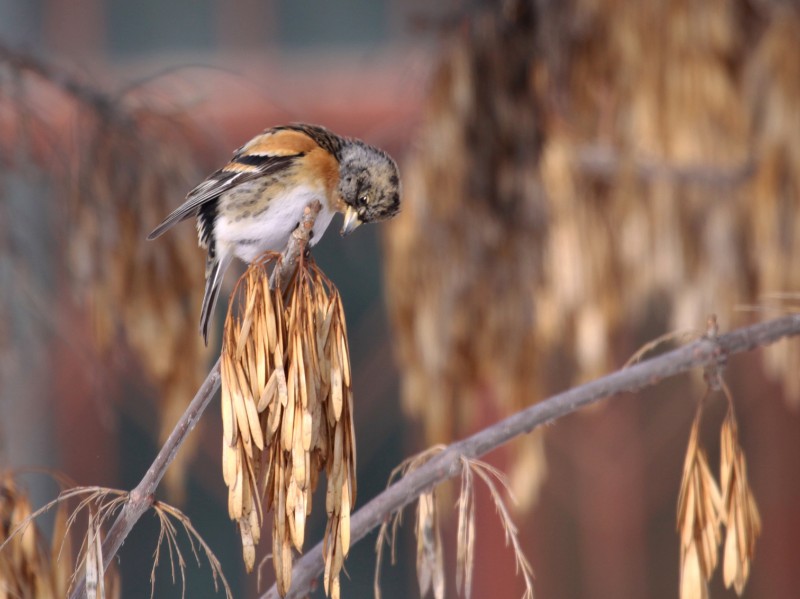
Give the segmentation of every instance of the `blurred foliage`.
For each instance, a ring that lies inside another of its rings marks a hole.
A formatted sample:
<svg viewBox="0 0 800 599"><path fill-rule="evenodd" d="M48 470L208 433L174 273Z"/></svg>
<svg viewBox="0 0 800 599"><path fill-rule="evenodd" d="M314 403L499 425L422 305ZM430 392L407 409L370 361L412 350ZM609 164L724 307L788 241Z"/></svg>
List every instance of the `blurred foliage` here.
<svg viewBox="0 0 800 599"><path fill-rule="evenodd" d="M699 1L573 0L561 3L505 2L492 5L493 11L443 20L446 33L417 142L404 166L405 208L386 239L388 296L403 376L404 405L424 422L428 443L447 441L563 387L616 368L645 340L668 330L698 329L712 310L726 329L747 319L736 307L756 304L759 311L786 310L782 297L798 288L800 158L800 8L795 1ZM63 227L56 227L54 283L45 302L63 332L78 338L90 331L96 357L138 362L163 401L157 418L169 428L205 374L207 354L195 329L203 267L189 226L150 248L140 240L190 187L200 136L182 111L150 104L135 90L117 96L99 92L74 77L0 47L0 164L3 173L36 172L55 191L41 209ZM782 384L789 402L800 403L799 345L791 341L764 350L764 371ZM532 500L542 468L541 440L531 436L516 453L512 477L516 494ZM14 324L6 306L0 304L0 347L8 351ZM20 249L5 237L0 243L25 271ZM569 555L569 572L574 572L575 548L569 539L554 549ZM610 418L613 437L624 439L626 420ZM386 363L375 361L361 371L385 378ZM170 469L173 490L183 489L181 465ZM348 274L358 289L370 288L361 272ZM601 446L587 464L609 463ZM353 259L374 264L372 246ZM213 35L207 27L190 33L206 41ZM361 338L374 335L367 318Z"/></svg>
<svg viewBox="0 0 800 599"><path fill-rule="evenodd" d="M784 3L582 0L566 3L505 2L501 10L464 21L449 36L434 76L420 140L405 167L405 208L389 233L387 244L387 290L402 367L404 406L425 423L428 443L446 442L473 429L483 399L509 413L542 397L555 388L593 378L618 366L644 334L653 335L652 314L661 312L667 330L701 328L707 314L715 311L726 327L743 320L736 307L759 302L769 293L798 289L800 250L800 52L800 8ZM800 379L796 375L800 345L795 341L772 346L764 353L767 372L784 383L790 402L800 402ZM519 482L536 485L529 463Z"/></svg>
<svg viewBox="0 0 800 599"><path fill-rule="evenodd" d="M53 260L59 273L52 297L39 298L48 311L68 322L64 335L78 340L88 328L96 356L123 358L131 349L150 383L158 389L162 404L159 411L163 440L206 374L208 353L196 331L197 316L193 299L202 287L202 261L197 259L192 234L176 235L162 241L157 252L143 242L153 223L157 222L183 194L195 168L194 149L198 144L198 133L186 115L148 104L135 90L118 96L104 93L74 77L28 55L0 46L3 75L0 79L0 127L7 132L0 150L4 162L13 170L37 166L50 181L54 196L43 208L59 224ZM168 474L167 484L175 496L183 492L184 462L192 455L190 448L180 454L179 462ZM76 123L66 136L56 134L64 117ZM26 258L11 246L9 253L24 270ZM58 112L39 102L43 97L59 104Z"/></svg>
<svg viewBox="0 0 800 599"><path fill-rule="evenodd" d="M51 537L49 543L35 517L42 514L33 511L26 489L17 483L11 472L3 472L0 479L0 543L4 547L0 553L0 596L4 599L57 599L67 597L73 583L73 568L88 569L87 561L98 557L92 554L95 544L84 539L75 552L73 541L75 514L68 514L66 504L58 501ZM101 581L95 574L94 584L102 590L96 596L106 599L119 599L121 590L117 568L113 563ZM89 530L93 530L94 512L89 515ZM89 538L98 533L89 532Z"/></svg>

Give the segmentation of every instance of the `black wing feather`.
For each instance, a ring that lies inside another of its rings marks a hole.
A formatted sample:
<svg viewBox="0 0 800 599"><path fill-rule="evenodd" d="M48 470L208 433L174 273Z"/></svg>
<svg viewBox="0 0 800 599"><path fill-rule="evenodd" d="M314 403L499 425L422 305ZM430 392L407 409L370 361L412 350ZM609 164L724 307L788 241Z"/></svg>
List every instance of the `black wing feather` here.
<svg viewBox="0 0 800 599"><path fill-rule="evenodd" d="M152 240L158 237L178 223L190 217L197 215L202 205L215 200L222 194L236 186L251 180L274 174L289 167L295 160L303 155L302 153L277 156L270 155L262 156L242 156L238 151L231 162L254 168L253 170L239 170L224 168L215 172L191 191L187 196L186 201L169 215L148 235L147 239Z"/></svg>

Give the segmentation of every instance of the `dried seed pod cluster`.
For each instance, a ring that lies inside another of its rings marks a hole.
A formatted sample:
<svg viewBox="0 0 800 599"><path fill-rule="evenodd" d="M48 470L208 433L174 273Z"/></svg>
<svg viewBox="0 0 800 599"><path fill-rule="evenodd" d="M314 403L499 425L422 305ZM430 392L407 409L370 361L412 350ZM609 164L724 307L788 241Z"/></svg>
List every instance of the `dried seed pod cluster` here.
<svg viewBox="0 0 800 599"><path fill-rule="evenodd" d="M116 348L132 349L147 378L159 392L162 442L205 376L208 352L194 331L203 271L196 254L196 238L191 230L181 231L155 246L142 242L155 223L186 193L187 182L194 179L196 148L201 145L196 125L173 108L160 108L142 90L110 95L67 72L0 44L0 167L10 166L26 173L36 164L48 178L52 192L42 203L37 235L54 251L55 272L67 273L57 281L72 288L71 303L65 301L63 290L41 291L49 308L64 321L64 337L96 344L98 361L120 356ZM169 492L174 495L182 493L185 464L197 439L192 437L165 477ZM76 126L64 131L66 122Z"/></svg>
<svg viewBox="0 0 800 599"><path fill-rule="evenodd" d="M272 552L279 592L285 596L291 582L292 550L302 551L306 519L311 512L313 492L323 468L327 475L326 507L328 523L325 535L325 589L332 597L339 597L339 574L349 548L350 514L356 491L354 438L349 354L343 307L337 290L313 262L302 260L284 292L279 283L271 287L269 270L278 260L274 255L252 263L239 282L225 322L221 364L223 436L223 475L229 490L229 515L239 523L246 566L250 570L255 562L255 546L259 541L264 509L274 509Z"/></svg>
<svg viewBox="0 0 800 599"><path fill-rule="evenodd" d="M800 66L797 56L800 10L795 3L766 3L758 20L745 17L747 2L650 3L645 11L638 0L542 4L521 1L504 3L505 7L529 7L473 18L455 30L433 77L425 122L404 173L404 210L387 230L387 294L403 375L403 400L408 411L424 420L428 443L448 442L474 428L474 399L491 397L507 414L550 390L611 371L618 366L619 340L634 338L645 331L693 328L713 306L723 323L737 320L736 304L760 301L765 293L800 289L800 210L793 209L800 184ZM769 375L783 382L789 399L800 402L799 341L771 345L763 354ZM525 10L537 12L532 21L551 24L552 34L526 33ZM573 380L548 381L549 371ZM665 315L663 323L653 323L653 314Z"/></svg>
<svg viewBox="0 0 800 599"><path fill-rule="evenodd" d="M86 126L87 137L78 160L71 190L70 220L75 226L67 241L68 255L73 287L79 304L87 307L94 326L95 339L102 354L112 350L123 340L134 350L148 379L161 391L161 439L165 440L174 423L206 374L208 350L196 333L196 300L203 274L197 256L193 232L189 229L164 238L157 246L142 242L152 226L184 193L192 169L188 142L193 132L190 124L145 108L124 112L122 105L117 119L97 116L93 127ZM180 460L169 469L166 481L170 492L179 497L183 490L184 466L196 439L180 455Z"/></svg>
<svg viewBox="0 0 800 599"><path fill-rule="evenodd" d="M738 430L731 402L721 429L721 455L720 476L722 491L711 473L704 450L699 446L698 433L702 405L699 409L691 430L678 503L677 525L680 538L681 599L708 599L707 584L717 566L719 549L722 540L721 525L726 526L723 560L723 579L727 588L733 586L738 595L742 594L749 574L750 564L755 552L755 542L761 530L760 516L747 479L744 455L738 441ZM722 383L729 402L733 399Z"/></svg>
<svg viewBox="0 0 800 599"><path fill-rule="evenodd" d="M71 547L66 536L66 514L64 510L59 510L54 527L52 547L47 548L41 533L35 523L31 523L23 532L9 539L10 535L31 515L31 507L26 493L18 487L11 476L5 473L0 481L0 543L9 543L0 553L0 597L29 597L56 598L68 596L71 574ZM62 540L66 540L64 558L57 560L61 547Z"/></svg>
<svg viewBox="0 0 800 599"><path fill-rule="evenodd" d="M11 474L6 472L0 475L0 578L0 598L60 599L68 596L74 581L73 565L77 562L70 535L70 528L74 523L75 514L68 515L64 504L59 503L56 512L49 545L34 518L44 510L33 513L26 491L16 484ZM117 571L113 563L103 577L94 567L93 586L89 584L88 576L86 588L88 597L99 597L113 599L119 597L121 588ZM86 538L79 549L81 566L88 575L93 559L96 567L99 543L97 534L91 532L97 520L92 512L89 522L90 531L87 536L96 542L88 544Z"/></svg>
<svg viewBox="0 0 800 599"><path fill-rule="evenodd" d="M542 264L548 239L539 165L543 120L534 85L537 35L535 21L528 12L506 20L495 15L483 15L448 45L434 75L426 121L404 173L406 203L402 212L387 230L387 300L396 331L397 353L403 373L403 401L408 412L423 419L428 444L446 443L475 429L476 402L486 397L507 414L532 401L541 382L536 358L539 311L535 298L545 274ZM530 474L544 469L535 466L520 478L528 488L517 494L534 497L540 479ZM520 454L541 462L540 444L531 443Z"/></svg>

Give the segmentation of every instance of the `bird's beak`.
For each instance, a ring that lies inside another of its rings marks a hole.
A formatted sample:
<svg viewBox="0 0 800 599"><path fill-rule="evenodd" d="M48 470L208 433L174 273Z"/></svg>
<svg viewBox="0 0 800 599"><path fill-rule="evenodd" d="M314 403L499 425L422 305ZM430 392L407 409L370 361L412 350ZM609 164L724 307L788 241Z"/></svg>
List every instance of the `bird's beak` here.
<svg viewBox="0 0 800 599"><path fill-rule="evenodd" d="M348 235L359 226L363 223L362 222L356 210L351 206L347 206L344 216L344 222L340 234L344 236Z"/></svg>

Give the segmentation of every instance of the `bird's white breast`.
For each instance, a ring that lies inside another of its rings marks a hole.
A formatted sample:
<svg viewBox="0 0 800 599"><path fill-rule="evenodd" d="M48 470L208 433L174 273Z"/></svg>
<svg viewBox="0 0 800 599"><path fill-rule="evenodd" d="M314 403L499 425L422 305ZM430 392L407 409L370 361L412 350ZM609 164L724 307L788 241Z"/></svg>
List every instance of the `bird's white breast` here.
<svg viewBox="0 0 800 599"><path fill-rule="evenodd" d="M310 245L316 244L322 236L330 223L334 213L328 206L323 188L319 187L303 186L291 187L283 193L267 199L262 196L263 189L257 189L254 181L252 189L243 189L248 183L241 185L221 196L214 229L217 246L223 253L231 253L248 263L267 251L281 252L285 247L291 233L300 221L305 207L314 200L320 201L322 207L316 218Z"/></svg>

